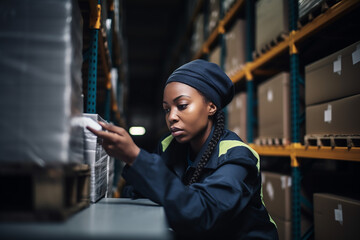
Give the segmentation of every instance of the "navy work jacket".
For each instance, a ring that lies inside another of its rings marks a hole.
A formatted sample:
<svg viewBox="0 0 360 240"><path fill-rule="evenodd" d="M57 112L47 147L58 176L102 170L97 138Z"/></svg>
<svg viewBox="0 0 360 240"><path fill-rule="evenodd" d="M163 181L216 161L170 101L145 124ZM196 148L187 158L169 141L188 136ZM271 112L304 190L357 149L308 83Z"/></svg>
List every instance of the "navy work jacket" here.
<svg viewBox="0 0 360 240"><path fill-rule="evenodd" d="M124 193L126 197L134 197L134 192L138 192L143 196L163 205L170 227L175 231L177 238L192 239L278 239L277 229L275 224L267 212L262 200L262 192L259 155L242 141L236 134L228 130L225 131L209 160L198 182L186 187L183 181L191 176L213 134L213 130L191 167L187 164L188 144L180 144L170 135L161 141L158 154L151 154L142 149L131 167L125 166L123 176L127 183L131 185Z"/></svg>

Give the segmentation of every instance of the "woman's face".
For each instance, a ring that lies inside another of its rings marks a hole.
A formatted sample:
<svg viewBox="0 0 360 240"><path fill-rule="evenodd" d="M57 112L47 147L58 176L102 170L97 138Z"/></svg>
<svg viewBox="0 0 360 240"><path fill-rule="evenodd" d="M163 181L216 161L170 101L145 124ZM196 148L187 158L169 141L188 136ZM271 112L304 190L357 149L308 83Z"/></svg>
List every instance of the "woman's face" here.
<svg viewBox="0 0 360 240"><path fill-rule="evenodd" d="M175 139L180 143L190 142L193 145L201 145L205 142L211 131L212 121L208 116L214 115L216 111L216 106L211 102L206 101L204 97L194 88L182 83L176 82L172 82L167 84L164 90L163 104L163 108L165 112L165 118L168 127Z"/></svg>

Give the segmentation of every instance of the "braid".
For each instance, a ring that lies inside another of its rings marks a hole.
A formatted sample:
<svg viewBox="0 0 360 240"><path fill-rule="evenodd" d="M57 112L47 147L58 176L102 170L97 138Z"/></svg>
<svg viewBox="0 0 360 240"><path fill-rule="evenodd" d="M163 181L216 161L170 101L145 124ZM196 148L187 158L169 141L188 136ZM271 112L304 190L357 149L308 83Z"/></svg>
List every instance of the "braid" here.
<svg viewBox="0 0 360 240"><path fill-rule="evenodd" d="M200 161L198 165L197 165L194 173L190 179L187 185L190 185L198 181L205 166L218 143L223 133L225 124L224 121L224 114L222 111L218 111L215 115L215 126L214 133L207 147L207 148L202 156Z"/></svg>

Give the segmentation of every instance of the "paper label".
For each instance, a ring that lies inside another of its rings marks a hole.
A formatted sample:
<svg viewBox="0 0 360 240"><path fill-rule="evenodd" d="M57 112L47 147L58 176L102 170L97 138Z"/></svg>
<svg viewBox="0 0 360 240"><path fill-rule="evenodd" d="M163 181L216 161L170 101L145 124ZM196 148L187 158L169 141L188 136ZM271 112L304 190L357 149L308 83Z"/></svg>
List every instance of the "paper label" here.
<svg viewBox="0 0 360 240"><path fill-rule="evenodd" d="M285 189L286 185L286 177L285 176L281 176L280 181L281 179L281 188L284 189Z"/></svg>
<svg viewBox="0 0 360 240"><path fill-rule="evenodd" d="M341 64L341 55L337 57L339 58L333 62L333 72L335 73L339 73L337 74L341 75L341 69L342 71Z"/></svg>
<svg viewBox="0 0 360 240"><path fill-rule="evenodd" d="M335 221L338 221L342 226L343 222L343 218L342 205L340 204L338 204L338 209L334 209Z"/></svg>
<svg viewBox="0 0 360 240"><path fill-rule="evenodd" d="M236 108L241 109L243 104L241 99L239 98L237 98L236 101Z"/></svg>
<svg viewBox="0 0 360 240"><path fill-rule="evenodd" d="M272 185L269 181L266 186L266 190L269 197L272 202L274 199L274 190Z"/></svg>
<svg viewBox="0 0 360 240"><path fill-rule="evenodd" d="M283 190L284 189L290 187L291 187L291 178L286 176L281 176L280 178L281 182L281 186Z"/></svg>
<svg viewBox="0 0 360 240"><path fill-rule="evenodd" d="M352 59L353 65L354 65L359 62L360 62L360 44L358 45L357 45L356 49L352 54Z"/></svg>
<svg viewBox="0 0 360 240"><path fill-rule="evenodd" d="M272 102L273 100L273 92L270 88L267 92L267 100L268 102Z"/></svg>
<svg viewBox="0 0 360 240"><path fill-rule="evenodd" d="M324 122L326 122L331 123L332 119L332 106L330 105L329 104L327 110L324 111Z"/></svg>

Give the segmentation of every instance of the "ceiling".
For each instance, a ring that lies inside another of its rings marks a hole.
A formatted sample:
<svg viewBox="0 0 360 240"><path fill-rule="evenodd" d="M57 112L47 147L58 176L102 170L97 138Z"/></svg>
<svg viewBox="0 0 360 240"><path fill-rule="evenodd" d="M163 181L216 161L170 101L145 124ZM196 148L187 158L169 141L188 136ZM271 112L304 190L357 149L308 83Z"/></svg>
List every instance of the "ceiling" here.
<svg viewBox="0 0 360 240"><path fill-rule="evenodd" d="M167 62L174 51L174 47L178 42L176 35L179 25L184 24L181 22L187 1L179 0L124 0L122 4L123 12L123 33L127 49L128 81L128 94L126 108L126 118L128 127L136 125L141 125L145 127L147 131L145 135L141 137L134 137L135 142L143 148L153 148L158 139L165 128L165 122L162 115L162 98L163 84L170 72Z"/></svg>

